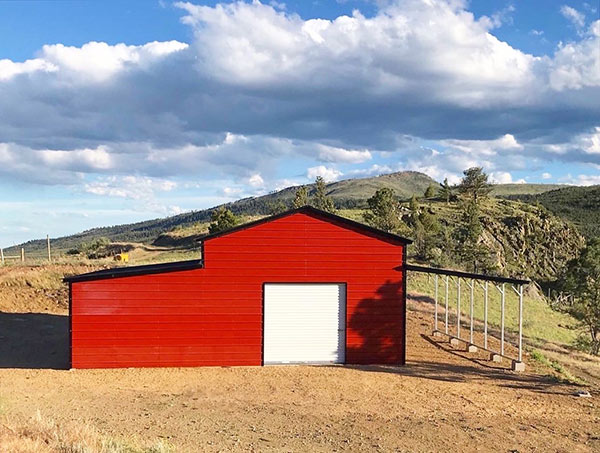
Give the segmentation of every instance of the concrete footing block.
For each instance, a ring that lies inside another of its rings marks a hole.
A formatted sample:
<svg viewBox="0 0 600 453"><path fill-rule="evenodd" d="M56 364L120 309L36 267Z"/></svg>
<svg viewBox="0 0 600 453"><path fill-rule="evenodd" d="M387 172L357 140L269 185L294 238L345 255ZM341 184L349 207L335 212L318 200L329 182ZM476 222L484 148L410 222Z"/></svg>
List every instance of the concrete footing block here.
<svg viewBox="0 0 600 453"><path fill-rule="evenodd" d="M511 368L512 370L517 372L521 372L525 371L525 366L524 362L520 362L516 360L513 360L512 363Z"/></svg>
<svg viewBox="0 0 600 453"><path fill-rule="evenodd" d="M438 337L438 338L443 336L441 331L437 330L433 330L432 334L434 337Z"/></svg>
<svg viewBox="0 0 600 453"><path fill-rule="evenodd" d="M467 352L472 353L474 353L478 351L478 347L472 344L469 344L467 347Z"/></svg>
<svg viewBox="0 0 600 453"><path fill-rule="evenodd" d="M451 338L449 342L450 342L450 345L455 347L460 345L460 340L456 338Z"/></svg>
<svg viewBox="0 0 600 453"><path fill-rule="evenodd" d="M499 363L502 362L502 356L498 354L494 353L491 353L490 355L490 359L491 361Z"/></svg>

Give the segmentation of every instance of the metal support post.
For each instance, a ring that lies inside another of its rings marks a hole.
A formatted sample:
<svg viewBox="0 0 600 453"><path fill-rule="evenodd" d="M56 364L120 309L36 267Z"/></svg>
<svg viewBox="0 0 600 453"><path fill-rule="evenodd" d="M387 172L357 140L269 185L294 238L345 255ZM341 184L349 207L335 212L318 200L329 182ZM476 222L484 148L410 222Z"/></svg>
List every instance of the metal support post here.
<svg viewBox="0 0 600 453"><path fill-rule="evenodd" d="M523 285L519 285L517 290L513 284L512 288L519 297L518 318L518 325L519 323L518 330L519 328L518 337L518 362L522 362L522 333L523 311L523 295L524 297Z"/></svg>
<svg viewBox="0 0 600 453"><path fill-rule="evenodd" d="M457 338L461 339L460 338L460 332L461 324L460 320L461 306L461 285L460 278L461 277L457 278Z"/></svg>
<svg viewBox="0 0 600 453"><path fill-rule="evenodd" d="M51 249L49 235L47 235L47 249L48 261L51 262Z"/></svg>
<svg viewBox="0 0 600 453"><path fill-rule="evenodd" d="M445 287L445 333L448 334L449 332L449 324L448 320L449 312L449 278L450 277L446 276Z"/></svg>
<svg viewBox="0 0 600 453"><path fill-rule="evenodd" d="M473 339L474 329L473 325L474 311L474 280L471 280L471 282L469 286L470 288L470 344L473 344Z"/></svg>
<svg viewBox="0 0 600 453"><path fill-rule="evenodd" d="M520 285L519 290L519 327L518 350L518 361L522 363L522 343L523 321L523 287L524 286Z"/></svg>
<svg viewBox="0 0 600 453"><path fill-rule="evenodd" d="M436 274L434 278L435 286L435 295L434 322L434 329L437 333L438 329L438 275Z"/></svg>
<svg viewBox="0 0 600 453"><path fill-rule="evenodd" d="M503 282L502 286L501 295L501 351L501 355L504 355L505 325L505 285Z"/></svg>
<svg viewBox="0 0 600 453"><path fill-rule="evenodd" d="M488 350L488 282L486 281L484 285L484 348Z"/></svg>

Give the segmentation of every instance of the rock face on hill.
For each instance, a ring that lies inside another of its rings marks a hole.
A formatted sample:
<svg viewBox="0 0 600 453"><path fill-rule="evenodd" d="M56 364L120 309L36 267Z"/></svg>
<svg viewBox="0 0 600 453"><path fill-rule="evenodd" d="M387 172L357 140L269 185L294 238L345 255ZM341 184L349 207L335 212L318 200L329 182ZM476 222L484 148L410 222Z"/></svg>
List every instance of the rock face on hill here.
<svg viewBox="0 0 600 453"><path fill-rule="evenodd" d="M522 275L540 281L554 280L565 264L570 260L576 257L585 243L583 236L569 223L551 214L545 208L504 200L494 200L491 204L485 207L482 220L485 231L483 241L495 252L497 264L508 275Z"/></svg>
<svg viewBox="0 0 600 453"><path fill-rule="evenodd" d="M551 213L543 207L510 200L490 198L481 202L480 211L480 219L483 227L482 242L490 251L492 260L497 268L496 273L514 277L523 277L541 282L555 280L567 262L577 257L586 240L573 225ZM451 232L461 224L461 210L458 203L447 204L439 201L429 201L421 204L421 209L426 209L437 217L442 225L448 229L451 243L449 247L444 247L446 254L454 254L459 245ZM458 261L456 256L451 256L449 260L451 266Z"/></svg>
<svg viewBox="0 0 600 453"><path fill-rule="evenodd" d="M582 234L589 239L596 237L600 237L600 184L595 186L579 187L565 187L535 195L510 195L509 198L515 199L519 199L525 202L536 204L540 204L556 215L569 221L576 225Z"/></svg>

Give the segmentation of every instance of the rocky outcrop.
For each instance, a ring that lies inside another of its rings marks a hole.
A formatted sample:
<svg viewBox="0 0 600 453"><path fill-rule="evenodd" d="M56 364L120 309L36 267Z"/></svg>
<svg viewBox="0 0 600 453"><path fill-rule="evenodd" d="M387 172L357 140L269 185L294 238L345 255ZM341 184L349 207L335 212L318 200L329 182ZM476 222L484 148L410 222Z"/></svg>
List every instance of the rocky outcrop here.
<svg viewBox="0 0 600 453"><path fill-rule="evenodd" d="M499 268L509 275L522 275L540 281L554 280L565 264L578 255L585 242L583 237L574 226L548 212L545 208L506 200L491 200L482 211L482 222L484 229L482 240L495 254Z"/></svg>

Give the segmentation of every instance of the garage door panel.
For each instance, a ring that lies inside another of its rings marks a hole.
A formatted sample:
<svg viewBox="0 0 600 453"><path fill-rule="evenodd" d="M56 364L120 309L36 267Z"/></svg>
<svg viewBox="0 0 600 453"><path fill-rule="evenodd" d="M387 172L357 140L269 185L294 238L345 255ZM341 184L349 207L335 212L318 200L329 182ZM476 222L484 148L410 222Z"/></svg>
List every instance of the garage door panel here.
<svg viewBox="0 0 600 453"><path fill-rule="evenodd" d="M287 283L283 284L265 284L264 293L264 364L287 363L343 363L345 359L345 309L346 293L344 284L318 284Z"/></svg>

